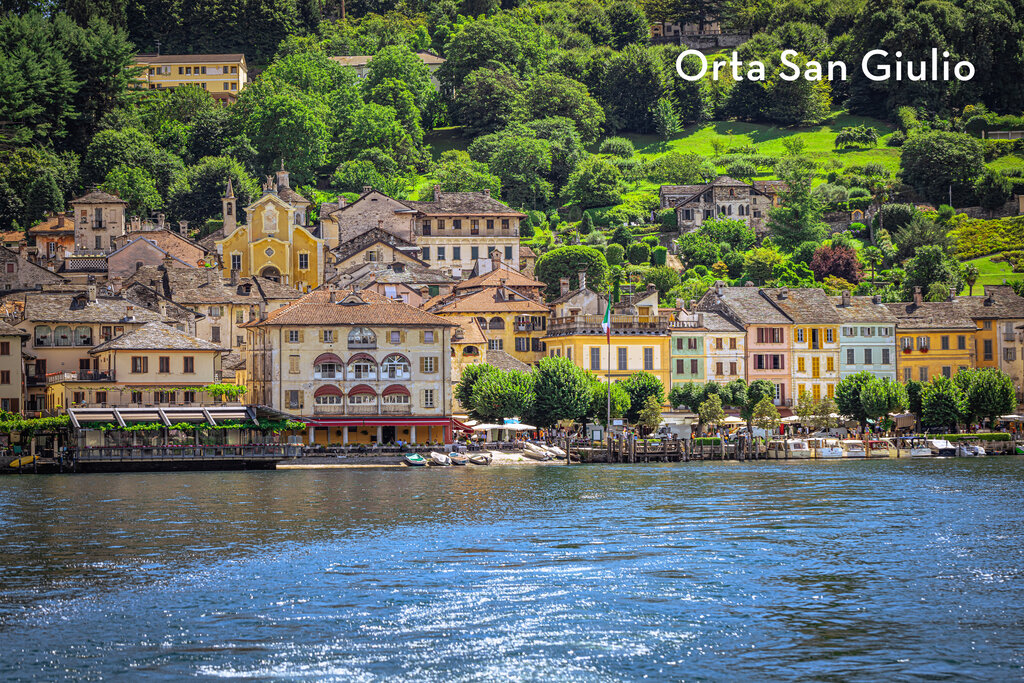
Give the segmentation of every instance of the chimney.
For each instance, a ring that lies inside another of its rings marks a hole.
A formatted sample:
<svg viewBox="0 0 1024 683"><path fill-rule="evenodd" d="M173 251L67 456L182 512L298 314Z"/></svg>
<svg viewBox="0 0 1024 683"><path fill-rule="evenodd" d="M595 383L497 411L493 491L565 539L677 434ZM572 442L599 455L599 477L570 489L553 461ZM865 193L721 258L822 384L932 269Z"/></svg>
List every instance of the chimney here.
<svg viewBox="0 0 1024 683"><path fill-rule="evenodd" d="M157 228L162 230L165 226L165 214L161 213L157 213Z"/></svg>
<svg viewBox="0 0 1024 683"><path fill-rule="evenodd" d="M842 307L849 307L851 304L851 293L847 290L842 291Z"/></svg>
<svg viewBox="0 0 1024 683"><path fill-rule="evenodd" d="M336 302L336 290L332 289L330 290L329 291L329 300L332 304Z"/></svg>
<svg viewBox="0 0 1024 683"><path fill-rule="evenodd" d="M266 319L267 317L266 302L261 300L259 303L259 318L261 321Z"/></svg>
<svg viewBox="0 0 1024 683"><path fill-rule="evenodd" d="M339 208L344 207L347 205L346 199L342 195L338 195L337 198L337 202L339 206Z"/></svg>
<svg viewBox="0 0 1024 683"><path fill-rule="evenodd" d="M687 310L691 311L691 312L695 310L696 306L696 300L691 299L687 303L687 307L686 305Z"/></svg>
<svg viewBox="0 0 1024 683"><path fill-rule="evenodd" d="M505 278L500 278L499 283L501 288L505 288L507 284L507 279Z"/></svg>
<svg viewBox="0 0 1024 683"><path fill-rule="evenodd" d="M87 285L86 290L87 298L89 303L95 303L97 300L97 285Z"/></svg>
<svg viewBox="0 0 1024 683"><path fill-rule="evenodd" d="M62 212L58 216L58 227L60 228L64 228L66 224L66 214Z"/></svg>
<svg viewBox="0 0 1024 683"><path fill-rule="evenodd" d="M781 288L778 294L778 298L781 300L789 299L788 298L789 291L788 288L782 287L784 288Z"/></svg>
<svg viewBox="0 0 1024 683"><path fill-rule="evenodd" d="M986 292L986 297L984 301L985 305L991 305L995 303L994 293L990 291Z"/></svg>
<svg viewBox="0 0 1024 683"><path fill-rule="evenodd" d="M130 220L131 231L137 231L141 229L141 217L137 215L133 215Z"/></svg>
<svg viewBox="0 0 1024 683"><path fill-rule="evenodd" d="M165 254L162 260L162 269L165 271L169 271L173 266L174 259L169 255Z"/></svg>
<svg viewBox="0 0 1024 683"><path fill-rule="evenodd" d="M440 201L441 189L440 185L433 185L433 201L437 202Z"/></svg>
<svg viewBox="0 0 1024 683"><path fill-rule="evenodd" d="M874 304L880 304L882 303L882 299L881 295L877 294L873 295L872 300Z"/></svg>
<svg viewBox="0 0 1024 683"><path fill-rule="evenodd" d="M919 286L915 286L913 290L913 304L916 306L921 306L923 302L922 288Z"/></svg>
<svg viewBox="0 0 1024 683"><path fill-rule="evenodd" d="M715 282L715 292L717 296L722 296L725 282L719 280Z"/></svg>
<svg viewBox="0 0 1024 683"><path fill-rule="evenodd" d="M214 284L217 278L216 277L215 268L206 268L206 280L208 285Z"/></svg>
<svg viewBox="0 0 1024 683"><path fill-rule="evenodd" d="M676 298L675 302L676 308L682 310L686 310L686 301L682 298Z"/></svg>
<svg viewBox="0 0 1024 683"><path fill-rule="evenodd" d="M187 235L189 222L184 220L178 222L178 232L183 235Z"/></svg>
<svg viewBox="0 0 1024 683"><path fill-rule="evenodd" d="M238 269L230 269L230 284L233 286L237 286L239 282L239 273Z"/></svg>
<svg viewBox="0 0 1024 683"><path fill-rule="evenodd" d="M698 312L697 315L697 326L700 327L704 327L704 313L702 312Z"/></svg>
<svg viewBox="0 0 1024 683"><path fill-rule="evenodd" d="M158 300L158 309L161 316L167 316L167 302L164 300Z"/></svg>
<svg viewBox="0 0 1024 683"><path fill-rule="evenodd" d="M954 287L950 287L949 290L948 301L952 302L955 301L956 297L956 290Z"/></svg>
<svg viewBox="0 0 1024 683"><path fill-rule="evenodd" d="M587 270L581 270L578 272L579 290L586 288L587 280Z"/></svg>
<svg viewBox="0 0 1024 683"><path fill-rule="evenodd" d="M368 185L364 185L362 188L362 194L365 194L364 195L368 193L372 190L372 186Z"/></svg>
<svg viewBox="0 0 1024 683"><path fill-rule="evenodd" d="M484 188L486 189L482 190L482 195L486 197L490 197L490 189L488 188Z"/></svg>
<svg viewBox="0 0 1024 683"><path fill-rule="evenodd" d="M569 278L560 278L559 282L560 286L560 296L566 296L569 292L569 282L570 282Z"/></svg>
<svg viewBox="0 0 1024 683"><path fill-rule="evenodd" d="M492 270L498 270L501 265L502 259L500 251L497 249L493 249L490 254L490 258L492 263Z"/></svg>

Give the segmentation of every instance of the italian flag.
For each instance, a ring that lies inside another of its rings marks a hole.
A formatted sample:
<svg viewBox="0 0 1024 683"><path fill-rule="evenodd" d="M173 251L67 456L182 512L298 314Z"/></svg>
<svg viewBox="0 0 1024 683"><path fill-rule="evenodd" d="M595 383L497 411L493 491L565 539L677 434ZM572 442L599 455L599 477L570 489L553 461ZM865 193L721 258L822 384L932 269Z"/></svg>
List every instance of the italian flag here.
<svg viewBox="0 0 1024 683"><path fill-rule="evenodd" d="M610 329L611 331L610 318L611 304L610 299L607 304L606 310L602 324L602 327L606 334L607 343L610 343Z"/></svg>

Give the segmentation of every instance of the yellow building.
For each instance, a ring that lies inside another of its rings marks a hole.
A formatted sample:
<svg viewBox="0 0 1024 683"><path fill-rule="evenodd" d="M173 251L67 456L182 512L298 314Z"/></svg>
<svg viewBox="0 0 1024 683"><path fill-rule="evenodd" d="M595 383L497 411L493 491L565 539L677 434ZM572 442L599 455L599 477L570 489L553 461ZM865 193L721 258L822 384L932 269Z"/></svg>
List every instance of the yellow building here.
<svg viewBox="0 0 1024 683"><path fill-rule="evenodd" d="M263 196L245 208L247 224L235 227L235 199L229 182L227 194L224 198L224 238L215 242L217 252L220 257L223 277L229 277L234 270L240 277L261 276L306 291L320 286L324 279L326 250L323 241L314 236L305 226L306 206L292 196L297 194L290 190L288 172L281 170L276 175L276 181L270 177L265 184Z"/></svg>
<svg viewBox="0 0 1024 683"><path fill-rule="evenodd" d="M920 288L916 286L912 303L894 303L886 304L892 314L896 316L897 354L897 376L903 381L917 380L923 382L940 375L951 377L961 369L976 367L975 336L978 328L965 306L955 301L933 302L924 302Z"/></svg>
<svg viewBox="0 0 1024 683"><path fill-rule="evenodd" d="M58 413L69 407L212 405L216 401L201 389L221 381L221 354L225 349L160 322L150 322L94 347L88 352L96 361L96 369L89 372L66 372L53 374L46 388L46 409L52 413Z"/></svg>
<svg viewBox="0 0 1024 683"><path fill-rule="evenodd" d="M155 55L140 54L136 56L135 64L144 69L140 77L143 87L150 89L173 89L182 85L194 85L208 91L216 99L226 102L235 102L238 94L247 85L247 69L244 54Z"/></svg>
<svg viewBox="0 0 1024 683"><path fill-rule="evenodd" d="M816 401L824 397L833 398L839 378L839 315L831 301L823 290L810 288L765 288L760 291L793 322L791 341L792 396L795 402L805 391Z"/></svg>
<svg viewBox="0 0 1024 683"><path fill-rule="evenodd" d="M552 302L553 316L549 321L547 334L544 338L549 356L566 357L582 368L602 378L609 376L613 382L624 380L636 372L645 371L657 376L667 392L671 385L670 348L672 316L659 312L657 291L652 289L636 295L624 296L620 302L614 305L611 317L611 340L609 344L602 326L607 300L585 286L585 274L581 273L582 288L564 294ZM562 282L563 290L568 290L568 279Z"/></svg>
<svg viewBox="0 0 1024 683"><path fill-rule="evenodd" d="M527 276L501 262L499 254L493 252L491 271L455 285L453 293L448 296L440 296L425 303L423 308L443 318L470 316L476 318L487 339L487 348L492 351L504 351L521 362L532 365L545 355L544 341L550 309L542 300L542 293L546 285Z"/></svg>
<svg viewBox="0 0 1024 683"><path fill-rule="evenodd" d="M292 414L309 424L308 442L334 445L404 442L451 443L453 423L451 417L451 335L457 324L371 291L317 290L257 321L245 324L250 339L243 354L249 390L245 397L249 404L266 406Z"/></svg>

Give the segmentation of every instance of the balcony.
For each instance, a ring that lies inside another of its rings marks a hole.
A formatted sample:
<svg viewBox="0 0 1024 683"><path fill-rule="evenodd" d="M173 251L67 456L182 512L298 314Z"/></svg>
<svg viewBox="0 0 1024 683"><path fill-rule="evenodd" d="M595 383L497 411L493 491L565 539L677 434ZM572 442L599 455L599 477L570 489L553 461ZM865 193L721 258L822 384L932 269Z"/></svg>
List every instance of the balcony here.
<svg viewBox="0 0 1024 683"><path fill-rule="evenodd" d="M530 323L516 323L514 327L515 331L520 332L527 332L534 331L534 325Z"/></svg>
<svg viewBox="0 0 1024 683"><path fill-rule="evenodd" d="M314 404L313 409L314 415L345 415L345 407L343 403L338 403L336 404Z"/></svg>
<svg viewBox="0 0 1024 683"><path fill-rule="evenodd" d="M553 335L579 333L584 334L603 334L602 326L604 317L600 315L580 315L554 318L549 321L548 333ZM671 324L671 316L665 315L649 316L619 315L613 314L610 319L612 331L643 331L661 333L667 333Z"/></svg>
<svg viewBox="0 0 1024 683"><path fill-rule="evenodd" d="M379 413L378 405L374 402L369 404L349 404L347 407L347 413L350 415L378 415Z"/></svg>
<svg viewBox="0 0 1024 683"><path fill-rule="evenodd" d="M45 374L45 380L46 384L51 384L63 382L114 382L114 372L94 370L79 370L77 371L64 371Z"/></svg>
<svg viewBox="0 0 1024 683"><path fill-rule="evenodd" d="M410 403L398 404L388 404L386 403L381 405L381 415L410 415L412 412Z"/></svg>
<svg viewBox="0 0 1024 683"><path fill-rule="evenodd" d="M364 349L375 350L377 347L376 341L349 341L347 345L348 349Z"/></svg>

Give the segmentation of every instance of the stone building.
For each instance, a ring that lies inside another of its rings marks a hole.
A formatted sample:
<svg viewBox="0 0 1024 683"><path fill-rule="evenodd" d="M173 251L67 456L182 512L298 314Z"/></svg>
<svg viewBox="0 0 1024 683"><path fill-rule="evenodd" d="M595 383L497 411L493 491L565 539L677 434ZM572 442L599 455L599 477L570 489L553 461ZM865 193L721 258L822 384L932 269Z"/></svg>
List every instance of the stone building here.
<svg viewBox="0 0 1024 683"><path fill-rule="evenodd" d="M74 217L75 253L82 255L106 254L116 249L115 241L126 233L125 201L114 195L94 189L81 197L71 200L72 213Z"/></svg>
<svg viewBox="0 0 1024 683"><path fill-rule="evenodd" d="M770 208L778 205L778 193L785 185L779 181L755 181L751 184L736 180L727 176L720 176L710 183L699 185L663 185L659 191L660 208L664 209L675 208L679 232L687 232L697 228L706 220L717 219L730 219L741 220L752 227L760 234L766 230L765 222Z"/></svg>

